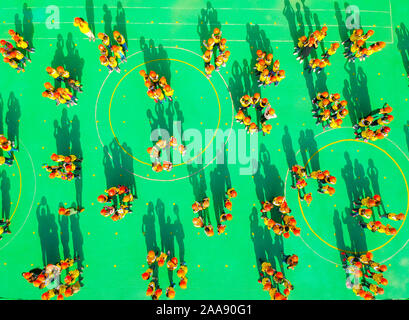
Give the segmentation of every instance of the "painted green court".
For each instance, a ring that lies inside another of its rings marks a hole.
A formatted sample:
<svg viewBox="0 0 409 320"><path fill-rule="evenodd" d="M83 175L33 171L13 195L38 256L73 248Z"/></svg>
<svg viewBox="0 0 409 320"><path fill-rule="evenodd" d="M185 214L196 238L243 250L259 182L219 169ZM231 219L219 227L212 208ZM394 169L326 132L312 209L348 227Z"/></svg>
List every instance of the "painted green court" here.
<svg viewBox="0 0 409 320"><path fill-rule="evenodd" d="M12 42L7 30L14 29L36 48L24 72L19 74L5 63L0 63L0 131L19 146L14 165L0 167L1 204L2 218L11 218L11 234L4 234L0 244L0 299L40 299L43 292L26 282L20 273L69 257L79 255L78 267L84 267L81 290L70 299L151 299L145 295L148 283L140 277L147 268L146 254L154 248L171 253L188 266L186 291L176 286L176 299L271 299L259 282L260 259L267 260L295 286L288 300L360 299L346 286L346 275L342 265L341 251L360 252L373 251L374 260L389 266L384 275L389 281L384 294L376 299L403 299L409 297L409 223L379 218L379 212L374 209L374 218L399 229L395 237L362 229L350 214L353 200L361 196L381 195L385 212L409 214L409 80L409 33L407 29L409 9L405 0L361 0L356 3L329 0L203 1L72 0L58 2L59 19L48 19L56 9L49 0L15 1L2 1L0 13L0 38ZM348 15L344 10L350 5L357 5L360 12L360 24L364 31L371 29L376 32L369 42L384 41L387 47L363 61L347 63L340 48L321 74L305 72L292 53L298 37L327 25L329 33L317 51L319 57L332 42L346 41L350 33L346 26ZM190 133L185 145L196 135L203 139L199 152L191 152L169 172L154 173L146 149L153 145L149 134L157 128L166 129L171 135L181 131ZM269 121L273 127L270 135L259 134L255 144L240 135L241 125L234 120L242 95L256 93L268 98L278 117ZM87 20L94 33L119 31L126 37L128 62L119 65L122 71L110 73L99 61L99 39L91 43L73 24L75 16ZM309 178L307 189L314 199L309 207L298 199L297 191L292 189L288 168L296 163L307 164L307 170L327 169L337 178L336 193L331 197L316 192L316 182ZM284 194L301 231L301 236L284 239L265 227L260 212L261 202ZM340 129L322 131L311 114L311 99L321 91L338 92L348 103L349 113ZM43 97L44 83L53 80L45 71L46 66L63 66L83 84L83 93L78 93L78 105L68 108ZM192 225L192 203L207 196L212 200L207 217L215 228L225 192L230 187L237 189L238 197L232 200L233 221L228 221L225 233L209 237ZM388 138L370 143L354 140L353 125L372 110L382 107L386 101L393 109L394 118ZM120 184L127 185L136 196L131 214L116 222L99 214L102 206L96 199L105 189ZM231 55L227 65L207 79L204 70L202 42L210 37L214 27L220 28ZM259 88L253 69L257 49L272 52L287 75L278 86ZM74 181L50 180L42 165L51 162L51 153L83 156L81 179ZM139 72L143 69L165 75L175 92L174 101L156 105L146 94L146 88ZM282 251L299 256L299 265L293 270L287 270L280 257ZM85 207L85 212L69 217L58 216L59 205ZM171 279L165 267L161 267L158 274L160 287L165 291ZM255 173L243 174L251 164L250 156L258 158L258 169ZM221 150L226 160L218 164L215 150ZM203 164L195 164L194 157L207 159ZM246 149L243 160L234 155Z"/></svg>

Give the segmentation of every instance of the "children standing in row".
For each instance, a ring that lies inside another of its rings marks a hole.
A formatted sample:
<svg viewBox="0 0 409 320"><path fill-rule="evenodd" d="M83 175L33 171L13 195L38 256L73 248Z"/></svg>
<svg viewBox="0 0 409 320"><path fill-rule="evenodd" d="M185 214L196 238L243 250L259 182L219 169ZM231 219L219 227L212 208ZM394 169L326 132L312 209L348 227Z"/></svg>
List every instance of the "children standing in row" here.
<svg viewBox="0 0 409 320"><path fill-rule="evenodd" d="M227 48L226 43L226 39L221 37L222 33L220 29L216 28L213 31L212 36L207 41L203 40L203 45L206 49L202 57L205 63L205 70L206 76L209 80L213 71L219 71L220 67L225 67L228 60L230 56L230 51L226 50ZM211 64L212 58L214 56L214 60L215 66Z"/></svg>

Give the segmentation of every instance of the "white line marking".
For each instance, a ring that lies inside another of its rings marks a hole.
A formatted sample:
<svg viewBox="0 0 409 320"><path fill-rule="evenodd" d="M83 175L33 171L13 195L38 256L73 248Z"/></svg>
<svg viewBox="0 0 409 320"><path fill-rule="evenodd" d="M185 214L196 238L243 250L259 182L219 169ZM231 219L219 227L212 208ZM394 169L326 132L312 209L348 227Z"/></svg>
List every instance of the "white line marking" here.
<svg viewBox="0 0 409 320"><path fill-rule="evenodd" d="M391 1L389 0L390 12L389 11L390 15L390 21L391 29L392 45L394 42L394 36L393 27L392 12Z"/></svg>

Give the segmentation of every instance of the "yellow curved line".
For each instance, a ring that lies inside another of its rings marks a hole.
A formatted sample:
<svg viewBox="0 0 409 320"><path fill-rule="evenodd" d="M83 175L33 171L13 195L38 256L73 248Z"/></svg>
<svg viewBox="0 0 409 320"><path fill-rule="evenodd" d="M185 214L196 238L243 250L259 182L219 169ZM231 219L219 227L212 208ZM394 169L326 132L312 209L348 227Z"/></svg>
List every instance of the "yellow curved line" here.
<svg viewBox="0 0 409 320"><path fill-rule="evenodd" d="M396 234L392 236L389 240L382 245L374 249L367 250L373 252L380 249L386 245L396 237L403 226L406 220L409 209L409 189L407 181L405 176L401 168L392 156L391 156L384 150L378 146L368 142L365 142L353 139L342 139L344 140L339 140L326 145L314 153L308 160L303 167L307 166L314 156L324 149L332 145L342 142L347 142L345 141L364 143L372 146L380 150L390 158L395 164L398 168L404 180L407 192L407 207L405 215L405 219L403 221L401 225L398 229ZM349 251L340 249L337 247L330 244L324 240L313 230L308 221L304 213L301 202L299 194L298 195L298 200L302 215L309 228L317 238L330 247L334 249L352 254L357 253ZM361 254L366 252L357 252Z"/></svg>
<svg viewBox="0 0 409 320"><path fill-rule="evenodd" d="M197 155L191 159L190 159L185 162L179 164L173 165L175 167L186 164L187 162L191 162L205 152L207 148L211 145L216 136L219 129L221 117L221 106L218 94L216 89L212 82L206 76L203 71L199 69L191 64L181 60L168 58L163 58L159 59L156 59L145 62L133 68L124 75L117 84L111 96L109 107L109 122L112 133L117 143L126 154L131 157L135 160L141 163L146 165L151 166L152 164L140 160L129 153L123 148L114 132L111 120L111 110L113 98L116 91L121 82L132 72L139 67L152 62L166 60L175 61L183 63L192 67L201 73L209 82L213 88L214 92L215 92L218 103L219 111L218 122L217 127L214 134L212 138L205 148Z"/></svg>
<svg viewBox="0 0 409 320"><path fill-rule="evenodd" d="M17 160L14 154L13 153L13 157L16 162L18 168L19 174L20 179L19 180L20 187L19 194L16 206L9 220L11 221L15 213L16 212L19 205L20 200L22 191L22 177L20 168Z"/></svg>

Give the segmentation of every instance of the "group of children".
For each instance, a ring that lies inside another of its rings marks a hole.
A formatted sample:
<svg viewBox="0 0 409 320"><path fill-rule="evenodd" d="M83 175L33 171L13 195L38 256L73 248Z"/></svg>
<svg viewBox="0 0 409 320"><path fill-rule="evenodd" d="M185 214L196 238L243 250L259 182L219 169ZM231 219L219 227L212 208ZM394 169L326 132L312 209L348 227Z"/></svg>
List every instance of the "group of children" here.
<svg viewBox="0 0 409 320"><path fill-rule="evenodd" d="M58 87L60 88L54 88L54 87L50 82L46 82L45 84L44 82L45 91L43 91L42 96L51 100L55 101L57 106L61 104L65 104L68 108L73 105L77 105L78 98L73 95L69 90L68 88ZM52 70L57 71L51 67L47 67L47 72L53 72Z"/></svg>
<svg viewBox="0 0 409 320"><path fill-rule="evenodd" d="M169 99L169 101L173 101L173 97L174 91L171 87L167 82L167 80L165 76L160 77L156 72L152 70L147 74L145 70L141 69L139 73L144 79L147 89L147 95L157 103L163 103Z"/></svg>
<svg viewBox="0 0 409 320"><path fill-rule="evenodd" d="M379 207L381 203L381 199L380 195L374 195L373 197L369 196L355 200L353 203L355 207L352 210L351 216L356 217L360 216L365 219L371 219L373 213L373 209ZM364 229L368 228L373 232L385 233L387 235L395 235L397 232L396 228L394 228L389 224L384 225L379 221L371 221L367 223L363 221L359 221L359 225ZM405 215L402 213L398 214L392 213L386 214L380 215L381 218L385 217L393 221L400 221L405 219Z"/></svg>
<svg viewBox="0 0 409 320"><path fill-rule="evenodd" d="M119 73L120 69L118 65L117 58L121 60L121 62L126 62L127 60L125 53L128 49L125 39L118 31L114 31L113 34L114 38L118 45L111 45L110 39L108 35L104 33L98 33L98 38L103 42L98 47L100 54L100 58L99 58L101 65L107 67L110 74L114 70ZM74 26L79 28L82 33L88 37L89 41L96 41L95 36L89 27L88 23L82 18L76 17L74 20ZM110 50L111 55L112 56L108 55Z"/></svg>
<svg viewBox="0 0 409 320"><path fill-rule="evenodd" d="M337 181L336 177L330 174L329 170L320 170L312 171L310 175L307 175L306 169L301 166L296 164L292 167L291 171L293 179L293 184L291 187L294 189L298 189L300 200L306 202L308 207L312 201L312 197L311 193L306 194L305 189L307 185L306 179L310 178L317 181L318 185L318 192L323 194L327 194L331 197L335 192L335 188L332 186L335 185ZM302 190L305 194L301 195Z"/></svg>
<svg viewBox="0 0 409 320"><path fill-rule="evenodd" d="M277 117L275 110L271 106L267 98L261 98L260 93L255 93L252 97L245 95L241 97L240 102L241 106L239 110L235 116L236 121L245 126L247 133L253 134L257 132L262 131L263 135L270 134L272 129L272 125L267 123L268 119L272 119ZM257 112L261 111L262 112L260 120L261 126L261 130L255 122L252 122L251 116L247 113L250 107L254 107L257 111Z"/></svg>
<svg viewBox="0 0 409 320"><path fill-rule="evenodd" d="M273 62L273 54L260 50L256 51L257 56L256 61L257 61L254 67L256 71L256 77L258 77L259 87L263 86L264 87L269 86L274 83L276 87L285 77L285 71L280 69L280 63L278 59Z"/></svg>
<svg viewBox="0 0 409 320"><path fill-rule="evenodd" d="M298 55L296 59L303 63L304 59L308 57L313 49L317 49L321 41L326 37L328 28L325 26L320 29L315 31L307 37L305 35L301 36L298 40L297 46L294 47L294 55ZM334 54L337 48L336 46L332 46L327 52L323 54L323 59L319 60L317 66L320 67L323 63L323 69L329 62L328 57Z"/></svg>
<svg viewBox="0 0 409 320"><path fill-rule="evenodd" d="M204 228L204 232L208 237L212 237L214 234L214 229L210 221L205 225L205 218L204 214L210 205L210 199L207 197L200 202L196 201L192 204L192 208L193 212L199 216L193 218L192 220L194 227L199 228ZM225 221L231 221L233 217L231 212L227 213L223 210L217 222L217 231L219 235L225 232L226 228ZM225 194L224 203L224 208L230 211L232 210L232 204L231 199L236 198L238 194L234 188L229 188Z"/></svg>
<svg viewBox="0 0 409 320"><path fill-rule="evenodd" d="M349 38L342 43L345 48L344 56L348 59L349 62L355 62L356 58L362 61L374 53L382 50L386 46L385 42L380 41L373 44L366 48L365 44L368 39L374 35L374 31L369 29L365 35L363 29L354 29L352 33Z"/></svg>
<svg viewBox="0 0 409 320"><path fill-rule="evenodd" d="M226 50L227 48L226 44L227 40L221 37L222 33L219 28L215 28L211 36L207 41L205 40L203 41L203 45L206 49L202 57L205 63L205 69L206 77L210 78L213 71L218 72L221 66L225 67L228 60L230 56L230 51ZM214 62L215 66L211 64L212 57L215 56Z"/></svg>
<svg viewBox="0 0 409 320"><path fill-rule="evenodd" d="M383 272L387 271L387 266L373 261L373 256L372 252L366 252L365 254L359 255L349 254L345 252L342 252L343 257L343 266L347 273L350 274L351 279L348 286L357 296L367 300L374 300L376 295L384 295L384 290L381 286L385 286L388 284L388 280L383 277Z"/></svg>
<svg viewBox="0 0 409 320"><path fill-rule="evenodd" d="M124 36L117 31L113 31L113 36L118 45L112 45L110 39L108 35L104 33L98 33L98 38L103 42L98 47L100 54L100 61L101 65L107 67L110 74L114 70L119 73L120 69L118 65L117 58L123 63L128 61L125 54L128 50L127 44L126 44Z"/></svg>
<svg viewBox="0 0 409 320"><path fill-rule="evenodd" d="M319 92L316 97L312 99L313 107L312 114L313 112L313 117L317 119L316 125L322 124L324 131L328 128L334 129L342 127L343 120L349 113L347 108L348 102L345 100L340 100L341 98L339 93L330 94L325 91L323 92Z"/></svg>
<svg viewBox="0 0 409 320"><path fill-rule="evenodd" d="M56 296L58 300L64 300L64 298L70 297L79 291L81 287L79 280L82 270L76 269L69 271L69 268L73 266L75 261L79 258L72 259L68 258L55 264L49 264L41 270L42 269L34 269L28 272L23 272L22 275L27 282L40 289L43 289L47 287L54 287L43 293L41 297L42 300L49 300ZM62 281L60 281L60 277L63 270L66 270L66 275Z"/></svg>
<svg viewBox="0 0 409 320"><path fill-rule="evenodd" d="M311 74L311 72L315 72L318 74L327 66L331 65L331 64L328 58L335 54L337 50L339 47L339 43L335 42L334 42L326 52L321 55L322 59L313 59L315 58L310 59L309 63L305 70L308 70Z"/></svg>
<svg viewBox="0 0 409 320"><path fill-rule="evenodd" d="M45 164L41 167L49 173L49 178L52 179L57 178L68 181L72 181L74 179L81 179L80 171L81 169L80 164L83 160L74 155L70 155L66 156L53 153L50 158L59 165L52 165L52 166Z"/></svg>
<svg viewBox="0 0 409 320"><path fill-rule="evenodd" d="M19 73L20 71L25 72L26 61L31 62L30 58L26 57L22 51L23 49L24 51L34 53L35 49L29 45L29 44L21 35L14 31L11 28L8 32L11 37L15 41L17 48L14 47L11 43L5 40L0 40L0 52L3 57L3 61L8 64ZM20 50L16 49L19 48Z"/></svg>
<svg viewBox="0 0 409 320"><path fill-rule="evenodd" d="M355 130L354 134L356 135L355 139L360 140L373 142L379 139L383 139L388 136L391 128L387 126L393 121L394 117L390 113L392 112L392 108L385 102L384 106L373 111L367 116L363 118L353 127Z"/></svg>
<svg viewBox="0 0 409 320"><path fill-rule="evenodd" d="M76 80L71 77L69 71L65 70L63 66L59 66L55 69L50 66L46 67L46 72L56 81L65 83L65 88L60 87L56 89L48 81L44 85L46 90L42 94L43 96L52 100L55 100L57 105L64 104L68 107L73 105L77 105L78 98L74 96L73 92L82 92L82 85L79 80ZM68 87L73 90L71 93Z"/></svg>
<svg viewBox="0 0 409 320"><path fill-rule="evenodd" d="M262 213L261 217L266 227L270 230L272 229L275 234L279 236L283 236L285 238L290 238L290 231L296 236L300 236L301 229L297 226L297 222L294 216L290 216L291 210L285 200L284 196L275 196L272 201L265 201L261 202L262 207L260 211ZM280 216L281 223L276 222L273 218L273 216L277 211L279 212L278 216ZM268 213L272 214L269 219Z"/></svg>
<svg viewBox="0 0 409 320"><path fill-rule="evenodd" d="M156 172L160 172L164 170L170 172L173 168L173 164L170 160L170 148L176 148L180 152L183 157L186 152L185 146L181 144L178 145L176 137L171 136L169 142L163 139L157 141L154 146L147 148L147 152L150 156L152 164L152 170ZM166 159L162 163L161 159L162 151L164 151Z"/></svg>
<svg viewBox="0 0 409 320"><path fill-rule="evenodd" d="M112 187L104 191L106 194L99 195L97 199L99 203L107 204L101 209L100 213L105 217L111 217L112 221L117 221L123 219L128 213L132 213L131 209L133 200L135 199L133 194L130 191L128 187L121 185L116 186Z"/></svg>
<svg viewBox="0 0 409 320"><path fill-rule="evenodd" d="M175 257L168 259L169 251L167 254L163 252L160 253L150 250L147 256L147 262L149 267L142 275L142 280L150 280L146 293L146 296L150 296L154 300L158 300L162 294L162 290L159 285L159 281L158 277L153 276L154 271L156 268L158 269L166 264L169 273L173 273L173 271L177 269L179 263L177 258ZM176 272L177 277L180 278L179 283L179 287L182 289L186 289L187 287L188 278L186 277L188 270L185 262L181 262L179 268ZM169 299L173 299L176 293L175 290L175 283L171 282L166 290L165 294Z"/></svg>
<svg viewBox="0 0 409 320"><path fill-rule="evenodd" d="M260 279L257 281L262 284L264 291L268 291L270 296L271 300L287 300L292 290L294 290L294 287L288 279L284 277L283 273L276 270L272 267L271 263L264 261L260 260L261 266ZM295 255L286 257L285 255L282 262L285 263L290 262L293 268L298 262L298 257ZM283 285L284 287L283 293L280 292L280 285Z"/></svg>
<svg viewBox="0 0 409 320"><path fill-rule="evenodd" d="M3 155L0 156L0 166L4 164L10 166L12 165L14 160L13 153L13 152L18 151L18 149L15 145L15 142L10 140L7 138L2 134L0 134L0 143L1 149L0 149L3 153L6 152L8 156L7 158Z"/></svg>

